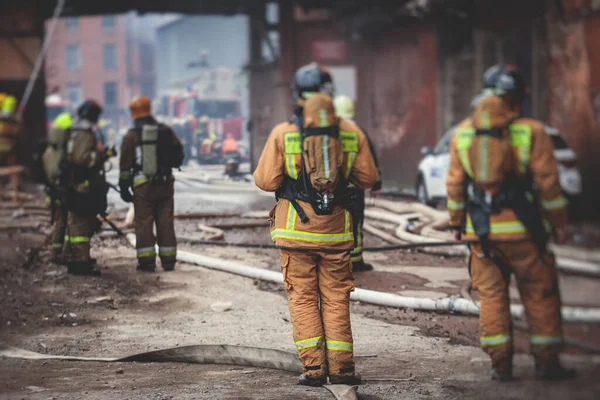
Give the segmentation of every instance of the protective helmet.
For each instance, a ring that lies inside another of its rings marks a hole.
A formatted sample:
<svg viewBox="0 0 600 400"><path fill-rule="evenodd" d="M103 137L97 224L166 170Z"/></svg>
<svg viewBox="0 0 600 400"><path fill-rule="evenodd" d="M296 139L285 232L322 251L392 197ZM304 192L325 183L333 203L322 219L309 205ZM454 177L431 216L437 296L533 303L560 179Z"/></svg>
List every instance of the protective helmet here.
<svg viewBox="0 0 600 400"><path fill-rule="evenodd" d="M6 98L7 96L8 98L8 94L3 92L0 92L0 110L1 108L3 103Z"/></svg>
<svg viewBox="0 0 600 400"><path fill-rule="evenodd" d="M335 112L337 116L346 119L353 119L355 115L355 106L353 100L349 97L345 95L335 96L334 102Z"/></svg>
<svg viewBox="0 0 600 400"><path fill-rule="evenodd" d="M147 117L151 115L151 103L149 98L145 96L135 96L131 101L129 106L132 118L136 119L144 117Z"/></svg>
<svg viewBox="0 0 600 400"><path fill-rule="evenodd" d="M86 100L81 104L77 110L77 115L79 118L87 120L95 124L98 122L100 114L102 113L102 108L96 101L92 100Z"/></svg>
<svg viewBox="0 0 600 400"><path fill-rule="evenodd" d="M483 79L484 93L494 94L499 96L508 95L512 104L522 104L525 98L527 88L526 87L525 79L521 73L514 67L510 65L496 65L489 68L484 74Z"/></svg>
<svg viewBox="0 0 600 400"><path fill-rule="evenodd" d="M62 112L64 113L61 113L54 119L53 124L54 127L62 129L67 129L71 127L72 123L72 118L71 114L67 112Z"/></svg>
<svg viewBox="0 0 600 400"><path fill-rule="evenodd" d="M200 118L200 122L204 122L203 123L210 121L209 120L208 116L204 115Z"/></svg>
<svg viewBox="0 0 600 400"><path fill-rule="evenodd" d="M14 96L6 94L6 95L2 101L2 103L0 106L0 112L4 115L9 115L13 114L16 110L17 104L17 100Z"/></svg>
<svg viewBox="0 0 600 400"><path fill-rule="evenodd" d="M294 103L297 103L304 100L312 94L317 93L323 93L333 97L335 90L331 75L326 69L315 62L302 67L296 71L291 85Z"/></svg>

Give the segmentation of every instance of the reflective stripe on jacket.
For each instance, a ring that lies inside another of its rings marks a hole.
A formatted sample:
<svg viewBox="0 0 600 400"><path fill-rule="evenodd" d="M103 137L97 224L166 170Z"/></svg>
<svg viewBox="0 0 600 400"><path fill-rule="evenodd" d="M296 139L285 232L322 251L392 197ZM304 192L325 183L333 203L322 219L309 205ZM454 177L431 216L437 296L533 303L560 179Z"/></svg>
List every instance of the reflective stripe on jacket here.
<svg viewBox="0 0 600 400"><path fill-rule="evenodd" d="M308 223L303 223L288 200L280 199L271 213L272 222L271 237L277 246L294 248L333 249L351 249L354 245L352 218L349 212L342 207L336 206L331 215L316 215L311 205L303 201L298 202L309 218ZM275 192L281 185L285 176L295 180L301 171L302 157L302 139L295 125L290 123L282 123L274 128L266 144L254 175L256 185L264 191ZM342 174L359 188L371 188L378 178L378 173L364 133L350 122L342 120L340 124L340 137L343 149Z"/></svg>

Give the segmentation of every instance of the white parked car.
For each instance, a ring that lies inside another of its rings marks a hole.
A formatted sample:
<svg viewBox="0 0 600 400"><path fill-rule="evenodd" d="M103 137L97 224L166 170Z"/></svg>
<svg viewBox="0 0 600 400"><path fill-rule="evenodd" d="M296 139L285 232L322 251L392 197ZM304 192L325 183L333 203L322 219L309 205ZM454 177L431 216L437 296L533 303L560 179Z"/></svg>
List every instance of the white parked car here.
<svg viewBox="0 0 600 400"><path fill-rule="evenodd" d="M433 150L424 146L421 151L424 157L419 164L416 191L419 202L432 205L441 202L445 204L447 195L446 188L446 178L449 166L449 148L452 137L457 126L453 126L441 138ZM574 152L555 128L546 125L546 131L552 139L555 149L554 153L558 163L560 184L565 194L571 202L577 203L582 190L581 183L581 176L577 164L577 158Z"/></svg>

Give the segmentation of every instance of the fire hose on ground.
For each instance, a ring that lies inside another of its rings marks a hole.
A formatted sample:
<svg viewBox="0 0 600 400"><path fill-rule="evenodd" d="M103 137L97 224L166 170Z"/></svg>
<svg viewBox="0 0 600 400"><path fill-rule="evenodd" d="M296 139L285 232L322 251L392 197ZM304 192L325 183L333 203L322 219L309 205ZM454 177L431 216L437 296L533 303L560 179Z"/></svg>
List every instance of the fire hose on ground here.
<svg viewBox="0 0 600 400"><path fill-rule="evenodd" d="M479 304L470 299L453 296L449 298L439 299L417 298L364 289L357 288L351 293L350 300L375 305L396 308L405 308L428 311L456 313L470 315L479 315L480 309ZM186 251L178 251L177 260L183 262L245 277L280 284L284 283L283 273L255 267L235 262L202 255ZM600 323L600 308L589 308L562 306L561 311L563 321L570 323ZM591 353L600 354L600 348L596 346L576 340L565 338L566 343ZM510 309L512 317L520 321L525 320L525 310L522 304L511 304ZM135 235L129 234L127 237L130 243L135 246Z"/></svg>
<svg viewBox="0 0 600 400"><path fill-rule="evenodd" d="M475 302L456 296L438 300L423 298L416 298L358 288L351 295L351 300L377 305L398 308L407 308L419 310L447 312L474 315L479 315L479 307ZM232 261L215 258L180 250L177 254L178 261L201 266L250 278L276 283L283 284L283 276L281 272L273 271L250 266ZM566 306L561 309L564 322L579 323L587 322L596 324L600 323L600 308L570 307ZM523 306L519 304L511 304L511 315L516 318L523 319L525 315ZM127 237L130 243L135 247L135 235L129 233Z"/></svg>

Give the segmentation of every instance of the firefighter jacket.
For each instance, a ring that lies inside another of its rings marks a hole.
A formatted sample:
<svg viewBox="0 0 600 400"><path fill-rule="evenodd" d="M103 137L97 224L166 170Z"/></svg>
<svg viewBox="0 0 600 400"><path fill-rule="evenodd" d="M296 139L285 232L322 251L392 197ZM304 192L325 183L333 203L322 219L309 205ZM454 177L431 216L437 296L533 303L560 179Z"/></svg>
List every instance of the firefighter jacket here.
<svg viewBox="0 0 600 400"><path fill-rule="evenodd" d="M102 173L102 169L105 159L104 154L96 150L97 141L96 136L91 123L85 120L79 120L73 123L67 144L67 160L70 170L70 177L69 182L72 188L81 193L90 193L94 186L100 186L104 180Z"/></svg>
<svg viewBox="0 0 600 400"><path fill-rule="evenodd" d="M235 139L231 138L227 138L223 140L222 148L222 152L223 156L225 156L229 153L237 152L239 151L237 142Z"/></svg>
<svg viewBox="0 0 600 400"><path fill-rule="evenodd" d="M213 152L217 144L217 138L215 134L211 133L208 137L204 138L201 144L200 154L208 157L212 156L212 152Z"/></svg>
<svg viewBox="0 0 600 400"><path fill-rule="evenodd" d="M15 153L17 144L20 134L20 125L17 119L11 116L0 116L0 157L7 157Z"/></svg>
<svg viewBox="0 0 600 400"><path fill-rule="evenodd" d="M331 215L317 215L310 204L299 200L299 204L305 212L309 219L307 223L302 223L290 201L280 198L277 205L271 212L271 237L277 246L292 248L351 250L354 246L354 239L351 213L347 210L336 205ZM288 122L280 124L273 129L267 141L254 175L256 185L264 191L275 192L282 184L285 176L294 180L300 175L302 160L302 139L296 125ZM342 175L354 185L364 189L372 187L380 177L369 149L366 137L360 129L348 121L340 120L340 138L342 142L343 152Z"/></svg>
<svg viewBox="0 0 600 400"><path fill-rule="evenodd" d="M491 96L482 101L472 116L461 123L456 130L450 146L450 164L447 179L448 200L447 205L450 215L450 225L457 229L464 226L465 240L477 240L469 215L465 216L466 192L467 181L474 176L474 168L486 168L490 165L498 165L503 164L520 178L531 177L536 188L538 201L547 231L553 226L559 228L565 225L567 218L567 202L562 193L558 178L558 167L553 151L553 144L542 123L533 119L520 117L516 113L508 118L512 121L508 127L509 140L511 151L504 162L495 162L491 158L500 156L498 154L488 153L487 142L481 140L479 150L475 149L477 157L471 160L469 156L476 129L481 128L482 120L486 119L486 113L481 111L486 107L486 102L498 101L499 97ZM510 208L502 208L499 213L493 213L489 216L491 240L511 240L526 239L532 237L527 229ZM502 181L485 189L493 193L498 192ZM492 174L496 171L484 171L488 174Z"/></svg>
<svg viewBox="0 0 600 400"><path fill-rule="evenodd" d="M148 182L149 178L144 175L142 171L142 145L141 136L139 132L144 125L155 125L159 123L152 117L145 117L136 120L133 128L128 131L123 138L121 146L120 161L120 169L119 184L125 183L135 188ZM171 128L165 125L160 126L167 127L171 135L174 146L179 148L179 153L183 153L183 148L180 140ZM169 179L174 180L169 168L168 175Z"/></svg>

